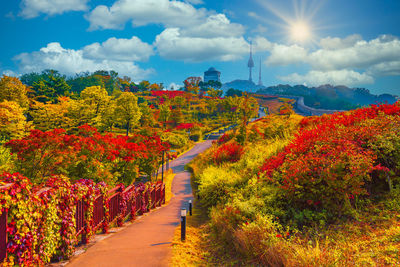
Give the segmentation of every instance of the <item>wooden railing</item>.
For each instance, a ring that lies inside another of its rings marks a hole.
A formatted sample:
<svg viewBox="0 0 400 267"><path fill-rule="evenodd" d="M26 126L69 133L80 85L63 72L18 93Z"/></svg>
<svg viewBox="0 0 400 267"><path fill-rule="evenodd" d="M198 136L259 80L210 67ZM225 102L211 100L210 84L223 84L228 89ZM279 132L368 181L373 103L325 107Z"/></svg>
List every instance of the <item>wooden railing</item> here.
<svg viewBox="0 0 400 267"><path fill-rule="evenodd" d="M0 218L0 262L2 262L7 256L7 215L8 213L6 209L2 210L0 210L1 213ZM4 190L8 189L13 184L9 183L2 186L0 186L0 193Z"/></svg>
<svg viewBox="0 0 400 267"><path fill-rule="evenodd" d="M81 242L83 243L87 242L86 233L89 230L84 227L92 227L91 231L97 231L103 224L106 219L105 207L108 207L108 224L116 223L121 224L128 218L131 220L137 216L150 211L150 210L165 204L165 184L160 182L151 185L145 191L142 186L135 187L134 185L129 186L123 190L121 186L116 187L107 192L108 197L100 194L95 199L93 205L93 221L92 225L88 225L85 221L85 214L86 208L82 201L77 201L76 212L76 235L77 237L81 236ZM105 204L104 201L108 201ZM103 227L103 232L105 231Z"/></svg>
<svg viewBox="0 0 400 267"><path fill-rule="evenodd" d="M95 197L93 204L93 218L91 223L87 223L85 216L87 209L86 205L82 199L78 199L76 202L75 223L77 240L80 236L81 243L87 243L87 231L96 232L103 224L111 224L117 221L122 224L128 217L131 221L136 216L151 211L149 210L160 206L165 203L165 184L159 183L153 184L145 191L143 186L136 187L132 185L123 190L122 186L118 186L107 192L107 196L100 194ZM7 210L0 211L0 264L7 256ZM35 193L39 196L52 189L50 188L44 188ZM7 184L0 187L0 193L6 189L14 184ZM109 216L107 223L105 223L106 217L105 207L108 207Z"/></svg>

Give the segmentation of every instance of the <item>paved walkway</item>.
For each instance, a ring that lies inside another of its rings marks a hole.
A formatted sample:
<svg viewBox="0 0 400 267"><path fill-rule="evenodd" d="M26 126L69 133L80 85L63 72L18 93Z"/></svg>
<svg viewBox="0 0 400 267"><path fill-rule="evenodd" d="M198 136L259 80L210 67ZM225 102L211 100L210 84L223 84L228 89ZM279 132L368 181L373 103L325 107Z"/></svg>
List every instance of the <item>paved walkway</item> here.
<svg viewBox="0 0 400 267"><path fill-rule="evenodd" d="M170 167L177 174L174 179L172 185L172 193L175 195L167 206L158 209L142 217L129 226L114 235L100 241L92 246L84 253L74 258L72 258L68 266L82 266L87 267L91 266L100 267L116 266L120 267L131 266L168 266L168 261L171 250L171 244L176 227L180 224L180 209L187 206L188 201L193 197L190 181L190 173L183 170L184 166L200 153L210 147L212 141L208 140L198 144L189 151L170 163Z"/></svg>

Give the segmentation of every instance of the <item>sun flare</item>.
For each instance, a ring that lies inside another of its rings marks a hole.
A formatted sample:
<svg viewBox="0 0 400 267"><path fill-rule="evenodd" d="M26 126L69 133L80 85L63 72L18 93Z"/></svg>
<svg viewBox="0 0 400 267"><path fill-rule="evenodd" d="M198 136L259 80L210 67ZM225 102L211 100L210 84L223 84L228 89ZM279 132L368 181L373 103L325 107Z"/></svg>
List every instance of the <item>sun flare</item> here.
<svg viewBox="0 0 400 267"><path fill-rule="evenodd" d="M308 41L311 37L311 31L309 26L307 23L300 21L293 23L290 28L290 32L291 38L293 41L300 42L304 42Z"/></svg>

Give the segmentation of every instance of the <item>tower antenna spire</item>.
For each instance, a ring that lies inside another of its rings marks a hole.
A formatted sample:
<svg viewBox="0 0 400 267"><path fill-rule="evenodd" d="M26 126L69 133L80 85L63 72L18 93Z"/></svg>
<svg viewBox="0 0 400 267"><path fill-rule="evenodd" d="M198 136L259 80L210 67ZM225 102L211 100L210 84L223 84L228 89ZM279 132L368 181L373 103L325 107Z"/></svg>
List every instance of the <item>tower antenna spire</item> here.
<svg viewBox="0 0 400 267"><path fill-rule="evenodd" d="M254 67L254 63L252 55L252 41L250 41L250 54L248 62L249 74L249 81L252 82L252 68Z"/></svg>
<svg viewBox="0 0 400 267"><path fill-rule="evenodd" d="M259 86L263 86L261 75L261 57L260 59L259 74L259 79L258 84Z"/></svg>

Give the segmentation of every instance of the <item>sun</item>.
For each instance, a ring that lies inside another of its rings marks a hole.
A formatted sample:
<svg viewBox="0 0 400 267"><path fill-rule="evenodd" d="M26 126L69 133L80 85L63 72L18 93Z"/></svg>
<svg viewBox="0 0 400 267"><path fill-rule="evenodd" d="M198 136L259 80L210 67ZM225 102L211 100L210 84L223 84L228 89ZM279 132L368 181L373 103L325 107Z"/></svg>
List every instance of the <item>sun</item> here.
<svg viewBox="0 0 400 267"><path fill-rule="evenodd" d="M306 23L302 21L297 21L290 25L290 36L293 41L298 42L304 42L309 41L312 36L310 26Z"/></svg>
<svg viewBox="0 0 400 267"><path fill-rule="evenodd" d="M281 4L288 1L276 1L254 0L269 13L271 13L282 21L277 21L272 18L265 16L257 16L257 19L266 24L273 25L272 29L276 29L275 31L271 31L270 34L281 36L286 43L297 44L309 47L318 46L320 37L319 34L322 29L332 27L332 25L328 26L321 24L321 21L316 20L316 15L320 12L318 12L325 1L319 0L292 0L293 4L293 13L286 4Z"/></svg>

